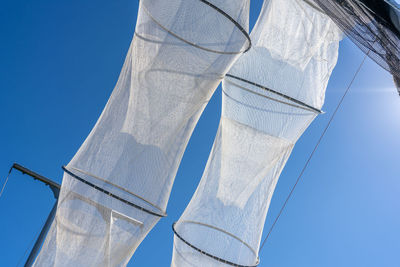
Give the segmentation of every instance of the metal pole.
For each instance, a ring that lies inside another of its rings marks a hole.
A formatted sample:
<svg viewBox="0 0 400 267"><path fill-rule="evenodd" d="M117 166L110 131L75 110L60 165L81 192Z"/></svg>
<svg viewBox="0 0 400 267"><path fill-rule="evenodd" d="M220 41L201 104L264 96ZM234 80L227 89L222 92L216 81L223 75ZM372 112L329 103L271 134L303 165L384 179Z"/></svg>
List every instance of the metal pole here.
<svg viewBox="0 0 400 267"><path fill-rule="evenodd" d="M26 174L32 177L36 180L38 180L46 185L48 185L52 191L55 199L57 200L54 205L41 231L39 236L34 245L24 266L28 267L32 266L38 254L46 236L55 217L56 212L57 208L58 199L61 187L59 184L47 178L16 163L14 163L10 170L15 169L20 171L24 174Z"/></svg>
<svg viewBox="0 0 400 267"><path fill-rule="evenodd" d="M38 238L35 243L34 247L33 247L27 260L24 266L25 267L31 267L33 264L39 252L45 238L54 219L56 213L57 207L57 201L53 206L53 207L42 229Z"/></svg>

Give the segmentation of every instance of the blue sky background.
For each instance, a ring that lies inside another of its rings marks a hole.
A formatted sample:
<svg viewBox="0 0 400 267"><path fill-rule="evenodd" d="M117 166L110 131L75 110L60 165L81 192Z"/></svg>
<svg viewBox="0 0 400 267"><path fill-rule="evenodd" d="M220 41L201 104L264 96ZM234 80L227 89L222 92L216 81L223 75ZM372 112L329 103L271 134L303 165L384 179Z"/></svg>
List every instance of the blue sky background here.
<svg viewBox="0 0 400 267"><path fill-rule="evenodd" d="M0 11L0 180L2 183L12 163L17 162L59 182L62 176L61 165L68 163L95 124L116 82L134 31L138 2L134 0L98 0L42 1L2 0ZM262 266L365 266L400 266L400 101L389 75L368 58L350 92L281 218L260 255ZM172 253L172 223L177 220L189 201L200 179L217 129L220 113L221 91L219 87L200 120L186 151L176 179L168 207L168 217L161 220L137 250L129 266L169 266ZM11 176L5 192L0 199L0 266L22 266L35 236L40 230L54 202L51 191L43 185L15 171ZM346 38L341 44L339 62L332 76L326 95L325 114L318 117L299 141L282 174L273 198L265 229L268 229L296 179L328 119L364 55ZM255 21L262 4L262 0L251 0L251 26Z"/></svg>

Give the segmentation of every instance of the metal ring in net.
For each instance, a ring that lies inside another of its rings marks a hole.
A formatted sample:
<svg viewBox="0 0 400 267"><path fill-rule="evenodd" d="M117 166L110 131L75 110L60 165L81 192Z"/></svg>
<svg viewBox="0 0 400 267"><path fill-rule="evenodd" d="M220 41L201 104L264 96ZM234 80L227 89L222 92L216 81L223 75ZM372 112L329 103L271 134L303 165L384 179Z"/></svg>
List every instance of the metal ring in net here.
<svg viewBox="0 0 400 267"><path fill-rule="evenodd" d="M257 256L257 261L255 265L244 265L235 263L221 258L211 254L195 246L178 234L175 228L176 223L175 221L172 225L172 229L175 235L182 241L191 248L202 254L215 260L223 263L229 265L237 267L257 267L260 262L258 257ZM253 251L249 245L237 237L223 230L213 226L202 223L191 221L183 221L179 223L193 223L208 227L210 227L215 230L221 231L223 233L227 234L232 237L244 244L247 247L254 253L257 254L257 253Z"/></svg>
<svg viewBox="0 0 400 267"><path fill-rule="evenodd" d="M236 51L220 51L208 48L197 44L191 41L187 40L178 34L167 28L160 23L156 18L152 16L149 10L143 5L143 9L146 13L157 25L170 34L176 38L184 42L185 43L195 47L209 52L221 54L239 54L247 52L251 48L252 44L250 36L246 31L239 23L223 10L206 0L197 0L200 2L208 6L216 11L227 19L244 35L247 40L248 44L244 50ZM136 31L135 34L139 34Z"/></svg>
<svg viewBox="0 0 400 267"><path fill-rule="evenodd" d="M62 169L69 175L79 181L93 188L98 191L103 193L126 204L130 206L157 217L165 217L168 215L165 213L157 213L145 208L131 202L121 197L117 196L117 195L94 184L71 172L64 166L62 166Z"/></svg>
<svg viewBox="0 0 400 267"><path fill-rule="evenodd" d="M297 107L312 111L321 115L322 111L301 101L284 94L274 90L261 85L247 80L230 74L226 74L226 77L232 78L251 85L262 89L265 91L272 93L288 100L300 106L295 106ZM292 105L293 104L287 103L284 104ZM280 102L282 101L277 101Z"/></svg>

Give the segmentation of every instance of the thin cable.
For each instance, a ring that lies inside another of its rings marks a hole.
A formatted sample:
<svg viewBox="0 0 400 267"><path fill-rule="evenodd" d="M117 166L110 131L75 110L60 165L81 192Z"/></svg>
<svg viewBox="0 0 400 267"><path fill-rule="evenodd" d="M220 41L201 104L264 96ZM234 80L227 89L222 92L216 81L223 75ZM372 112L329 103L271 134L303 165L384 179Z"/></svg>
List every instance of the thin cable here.
<svg viewBox="0 0 400 267"><path fill-rule="evenodd" d="M0 192L0 197L1 197L8 181L8 180L13 168L11 167L9 171L5 181Z"/></svg>
<svg viewBox="0 0 400 267"><path fill-rule="evenodd" d="M24 253L20 258L16 266L18 267L23 259L24 258L25 258L29 249L32 245L34 241L38 238L40 231L37 231L37 232L34 237L30 242L28 247L26 249ZM13 169L13 167L11 167L9 171L5 181L0 192L0 197L1 197L3 193L7 183L10 175Z"/></svg>
<svg viewBox="0 0 400 267"><path fill-rule="evenodd" d="M332 122L343 101L350 89L356 77L360 71L369 53L366 53L362 61L354 75L352 79L335 109L326 126L323 131L312 152L308 158L303 168L291 190L279 212L272 225L269 230L268 234L267 235L263 241L260 247L259 252L261 251L269 237L276 224L287 204L299 182L302 177L312 158L315 153Z"/></svg>
<svg viewBox="0 0 400 267"><path fill-rule="evenodd" d="M32 240L29 243L29 244L24 253L20 258L16 266L16 267L20 266L20 265L22 261L26 256L30 248L32 248L32 246L35 240L37 240L41 231L40 228L36 233Z"/></svg>

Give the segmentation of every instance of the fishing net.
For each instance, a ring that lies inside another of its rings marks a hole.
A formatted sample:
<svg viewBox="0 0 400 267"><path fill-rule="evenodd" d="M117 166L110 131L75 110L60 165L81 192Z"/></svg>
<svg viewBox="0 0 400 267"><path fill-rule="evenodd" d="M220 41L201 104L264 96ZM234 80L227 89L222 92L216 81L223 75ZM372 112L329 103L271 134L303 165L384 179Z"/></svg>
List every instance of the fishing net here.
<svg viewBox="0 0 400 267"><path fill-rule="evenodd" d="M266 0L257 23L251 34L252 48L237 60L223 81L222 114L218 131L201 181L189 204L179 220L173 227L175 233L172 266L254 266L258 264L258 252L263 229L270 201L280 174L297 140L320 111L324 101L325 90L330 76L338 58L338 44L341 37L341 32L330 18L307 4L302 0Z"/></svg>
<svg viewBox="0 0 400 267"><path fill-rule="evenodd" d="M137 247L160 218L164 216L174 179L185 148L195 125L215 89L236 58L250 47L250 40L247 34L249 5L248 0L141 0L135 33L118 81L106 106L95 126L70 163L66 166L56 216L40 254L35 262L36 266L125 266Z"/></svg>
<svg viewBox="0 0 400 267"><path fill-rule="evenodd" d="M376 62L392 74L400 95L399 79L400 75L400 6L393 0L312 0L328 15L332 18L335 22L359 48L369 55Z"/></svg>

